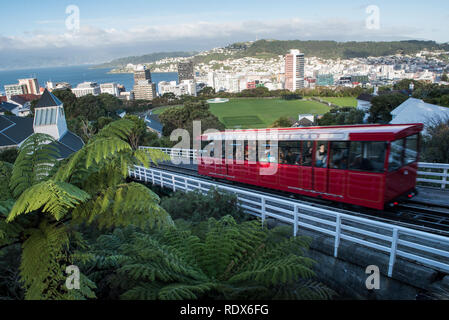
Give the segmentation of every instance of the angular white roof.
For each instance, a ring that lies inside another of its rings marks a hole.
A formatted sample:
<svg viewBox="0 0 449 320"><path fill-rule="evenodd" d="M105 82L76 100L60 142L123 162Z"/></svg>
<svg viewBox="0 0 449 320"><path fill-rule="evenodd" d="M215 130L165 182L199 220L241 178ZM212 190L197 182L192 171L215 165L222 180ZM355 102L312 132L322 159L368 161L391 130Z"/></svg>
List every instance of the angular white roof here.
<svg viewBox="0 0 449 320"><path fill-rule="evenodd" d="M413 98L410 98L403 103L391 112L393 119L389 124L397 124L420 123L427 124L434 119L449 119L449 108L431 104L427 103L422 100Z"/></svg>

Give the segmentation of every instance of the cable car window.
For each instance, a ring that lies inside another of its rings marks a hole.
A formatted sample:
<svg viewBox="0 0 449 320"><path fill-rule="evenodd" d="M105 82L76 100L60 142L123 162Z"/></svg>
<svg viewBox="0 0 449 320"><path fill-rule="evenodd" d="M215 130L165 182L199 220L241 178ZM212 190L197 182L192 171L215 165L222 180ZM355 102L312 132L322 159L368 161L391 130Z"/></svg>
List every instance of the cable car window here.
<svg viewBox="0 0 449 320"><path fill-rule="evenodd" d="M405 143L404 139L400 139L402 140L398 140L391 143L391 147L389 159L389 171L391 172L400 169L404 164L404 143Z"/></svg>
<svg viewBox="0 0 449 320"><path fill-rule="evenodd" d="M277 163L278 161L278 144L269 140L265 143L261 142L259 142L259 161L262 162L273 163Z"/></svg>
<svg viewBox="0 0 449 320"><path fill-rule="evenodd" d="M299 141L295 142L280 141L279 144L279 163L281 164L294 165L300 165L301 156L300 147L301 146Z"/></svg>
<svg viewBox="0 0 449 320"><path fill-rule="evenodd" d="M247 144L248 151L247 149L248 155L248 161L253 162L257 162L258 160L257 145L257 141L253 140L254 141L248 141L248 146Z"/></svg>
<svg viewBox="0 0 449 320"><path fill-rule="evenodd" d="M315 158L315 166L318 168L327 168L328 152L328 142L324 142L320 141L321 142L317 142L317 148Z"/></svg>
<svg viewBox="0 0 449 320"><path fill-rule="evenodd" d="M349 167L350 170L354 170L372 172L384 172L385 163L386 143L384 142L351 142L350 146Z"/></svg>
<svg viewBox="0 0 449 320"><path fill-rule="evenodd" d="M339 169L344 170L348 169L349 156L350 146L349 142L332 142L331 144L330 159L330 168L333 169Z"/></svg>
<svg viewBox="0 0 449 320"><path fill-rule="evenodd" d="M405 157L405 165L413 163L418 161L418 153L419 155L418 148L418 135L414 135L406 138Z"/></svg>
<svg viewBox="0 0 449 320"><path fill-rule="evenodd" d="M215 142L213 141L201 141L201 153L203 157L212 157L212 159L215 155Z"/></svg>
<svg viewBox="0 0 449 320"><path fill-rule="evenodd" d="M243 164L244 162L244 150L245 144L244 146L244 141L234 141L233 146L234 147L233 150L234 160L237 161L237 164Z"/></svg>
<svg viewBox="0 0 449 320"><path fill-rule="evenodd" d="M302 161L301 165L304 166L312 166L313 160L313 142L309 141L305 141L303 142L302 143Z"/></svg>

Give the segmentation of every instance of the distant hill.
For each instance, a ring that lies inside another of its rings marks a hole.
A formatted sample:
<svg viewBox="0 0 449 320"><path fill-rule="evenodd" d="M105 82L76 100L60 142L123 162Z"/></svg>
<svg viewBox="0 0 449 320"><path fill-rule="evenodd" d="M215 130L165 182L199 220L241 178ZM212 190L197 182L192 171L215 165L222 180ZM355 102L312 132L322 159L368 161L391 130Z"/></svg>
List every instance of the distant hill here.
<svg viewBox="0 0 449 320"><path fill-rule="evenodd" d="M252 57L259 58L271 58L288 53L290 49L298 49L309 57L315 57L327 59L338 59L365 58L371 56L377 57L398 54L415 54L426 49L430 51L441 50L449 51L449 43L439 44L434 41L423 41L415 40L384 42L347 42L325 41L307 41L293 40L289 41L271 40L261 40L254 42L241 42L226 46L227 52L223 53L210 53L206 55L197 55L199 52L162 52L149 54L141 56L136 56L121 58L96 66L98 68L118 68L123 67L130 63L135 64L151 63L165 58L186 57L190 57L194 56L194 63L207 63L213 60L221 61L230 58Z"/></svg>
<svg viewBox="0 0 449 320"><path fill-rule="evenodd" d="M393 55L398 53L405 54L414 54L426 49L430 51L437 50L449 50L449 43L439 44L433 41L420 41L416 40L387 42L346 42L324 41L303 41L295 40L289 41L267 40L261 40L249 44L241 43L237 43L228 47L230 49L240 50L239 55L252 57L273 55L274 56L286 54L290 49L299 49L308 56L330 59L343 58L341 59L360 58L365 58L371 56L384 56Z"/></svg>
<svg viewBox="0 0 449 320"><path fill-rule="evenodd" d="M180 51L178 52L161 52L155 53L139 56L133 56L121 58L110 61L110 62L95 66L95 68L112 68L123 67L129 64L137 64L150 63L158 61L165 58L191 57L197 54L199 52L186 52Z"/></svg>

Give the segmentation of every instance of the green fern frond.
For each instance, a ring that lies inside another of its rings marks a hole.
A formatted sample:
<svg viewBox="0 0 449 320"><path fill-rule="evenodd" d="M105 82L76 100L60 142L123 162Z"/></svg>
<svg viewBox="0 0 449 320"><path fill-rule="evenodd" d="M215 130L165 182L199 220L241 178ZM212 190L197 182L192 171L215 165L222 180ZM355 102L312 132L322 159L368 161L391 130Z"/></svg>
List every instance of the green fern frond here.
<svg viewBox="0 0 449 320"><path fill-rule="evenodd" d="M10 187L10 181L12 174L13 169L13 165L9 163L0 161L0 201L4 201L13 198Z"/></svg>
<svg viewBox="0 0 449 320"><path fill-rule="evenodd" d="M120 119L122 120L115 121L111 123L102 129L90 142L94 142L98 139L109 138L115 138L120 139L126 141L128 137L131 133L135 125L133 121L126 119Z"/></svg>
<svg viewBox="0 0 449 320"><path fill-rule="evenodd" d="M29 187L46 180L50 178L50 174L56 164L59 157L59 152L56 146L51 143L55 142L54 138L45 134L34 134L23 143L19 150L19 154L14 165L11 178L10 187L15 198L17 198Z"/></svg>
<svg viewBox="0 0 449 320"><path fill-rule="evenodd" d="M26 299L30 300L59 299L63 297L62 286L65 280L63 266L58 262L63 258L64 250L68 247L69 241L67 230L63 227L52 225L45 221L40 224L39 229L29 230L29 236L22 246L22 257L20 269L20 275L26 289Z"/></svg>
<svg viewBox="0 0 449 320"><path fill-rule="evenodd" d="M91 225L94 221L101 228L119 227L120 226L124 227L131 224L139 227L173 225L173 222L170 217L158 204L160 200L158 196L145 186L135 183L125 184L112 187L105 190L97 197L86 203L77 207L73 212L74 219L78 222L85 222Z"/></svg>
<svg viewBox="0 0 449 320"><path fill-rule="evenodd" d="M70 209L73 209L90 198L89 194L72 185L67 183L48 180L49 181L42 182L27 189L15 203L7 219L8 222L11 222L21 215L26 214L41 209L43 213L49 213L58 221L65 216Z"/></svg>
<svg viewBox="0 0 449 320"><path fill-rule="evenodd" d="M158 299L163 300L168 300L172 301L177 300L196 300L200 298L203 294L212 290L216 287L216 283L202 283L197 285L175 284L163 287L158 293Z"/></svg>

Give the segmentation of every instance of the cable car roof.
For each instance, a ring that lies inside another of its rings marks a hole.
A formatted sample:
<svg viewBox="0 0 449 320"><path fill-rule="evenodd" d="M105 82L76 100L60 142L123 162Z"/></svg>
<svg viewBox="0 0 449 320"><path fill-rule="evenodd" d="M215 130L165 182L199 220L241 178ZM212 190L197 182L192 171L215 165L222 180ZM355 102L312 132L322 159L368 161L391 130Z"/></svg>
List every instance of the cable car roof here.
<svg viewBox="0 0 449 320"><path fill-rule="evenodd" d="M290 141L394 141L412 135L419 133L423 130L423 124L398 124L394 125L367 125L345 126L314 127L294 128L266 129L234 130L229 130L225 132L208 133L201 136L201 140L205 141L218 140L234 140L238 141L247 140L267 140Z"/></svg>

